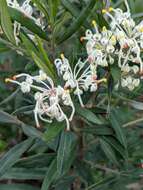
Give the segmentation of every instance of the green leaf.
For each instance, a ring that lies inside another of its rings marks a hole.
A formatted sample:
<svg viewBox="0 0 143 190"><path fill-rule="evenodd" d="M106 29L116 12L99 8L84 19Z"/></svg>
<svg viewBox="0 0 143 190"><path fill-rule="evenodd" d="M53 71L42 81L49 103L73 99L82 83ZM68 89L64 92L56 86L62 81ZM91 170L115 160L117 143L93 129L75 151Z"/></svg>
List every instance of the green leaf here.
<svg viewBox="0 0 143 190"><path fill-rule="evenodd" d="M53 161L49 167L45 177L42 185L41 190L48 190L52 182L56 179L57 175L57 163L56 159L54 160Z"/></svg>
<svg viewBox="0 0 143 190"><path fill-rule="evenodd" d="M113 135L114 133L112 129L107 126L102 126L98 127L94 126L90 127L89 126L87 127L83 127L85 128L81 129L82 132L89 133L96 135Z"/></svg>
<svg viewBox="0 0 143 190"><path fill-rule="evenodd" d="M33 156L25 157L27 158L22 158L19 160L18 161L15 165L15 167L31 168L35 168L36 165L37 168L48 167L50 163L54 158L55 157L55 153L40 153L38 154Z"/></svg>
<svg viewBox="0 0 143 190"><path fill-rule="evenodd" d="M0 123L14 124L17 124L15 125L19 124L18 125L21 124L21 123L16 117L12 116L9 114L1 110L0 111Z"/></svg>
<svg viewBox="0 0 143 190"><path fill-rule="evenodd" d="M89 0L89 2L88 2L86 7L84 9L80 14L78 18L76 18L76 19L63 35L59 38L57 38L57 43L59 44L63 42L72 36L82 25L86 20L94 7L96 2L96 0Z"/></svg>
<svg viewBox="0 0 143 190"><path fill-rule="evenodd" d="M34 43L24 31L23 30L20 34L20 37L22 41L23 45L25 48L28 56L31 55L31 51L35 52L36 54L40 54L38 52L38 48L36 47Z"/></svg>
<svg viewBox="0 0 143 190"><path fill-rule="evenodd" d="M64 128L65 127L63 123L59 123L55 122L57 123L53 123L48 126L46 131L43 135L43 140L47 142L49 142L55 138Z"/></svg>
<svg viewBox="0 0 143 190"><path fill-rule="evenodd" d="M79 15L79 11L81 11L76 7L78 6L76 6L68 0L61 0L62 4L64 7L66 9L70 12L72 16L74 16L76 19ZM85 22L85 24L83 23L86 28L91 27L88 22Z"/></svg>
<svg viewBox="0 0 143 190"><path fill-rule="evenodd" d="M46 173L46 170L48 169L44 168L27 168L29 169L25 168L11 168L11 169L7 171L1 179L3 180L6 179L24 180L39 180L43 179Z"/></svg>
<svg viewBox="0 0 143 190"><path fill-rule="evenodd" d="M79 160L75 162L75 168L77 173L84 182L86 182L86 184L92 184L94 182L94 178L91 168L85 161Z"/></svg>
<svg viewBox="0 0 143 190"><path fill-rule="evenodd" d="M0 106L2 106L2 105L7 103L13 99L14 97L15 99L15 97L19 91L19 89L17 89L17 90L13 92L10 96L6 97L1 103L0 101Z"/></svg>
<svg viewBox="0 0 143 190"><path fill-rule="evenodd" d="M121 145L119 141L118 141L114 138L110 136L111 137L102 137L103 139L104 140L113 147L116 151L120 153L121 156L125 159L126 159L126 151L122 145Z"/></svg>
<svg viewBox="0 0 143 190"><path fill-rule="evenodd" d="M12 8L9 8L10 15L13 21L15 20L21 24L21 25L25 27L29 30L35 34L36 34L40 37L46 40L48 40L48 34L45 32L37 25L35 23L33 20L26 16L25 15L25 14L21 12L16 9Z"/></svg>
<svg viewBox="0 0 143 190"><path fill-rule="evenodd" d="M37 66L45 72L46 72L46 74L52 78L54 81L54 75L53 74L46 64L33 52L31 52L31 55L33 59Z"/></svg>
<svg viewBox="0 0 143 190"><path fill-rule="evenodd" d="M88 121L93 123L96 124L100 125L104 123L94 114L94 113L89 110L85 108L81 108L80 106L76 106L76 111L78 115L79 115Z"/></svg>
<svg viewBox="0 0 143 190"><path fill-rule="evenodd" d="M121 77L121 72L120 68L113 66L111 68L110 66L110 71L113 78L116 84L120 79Z"/></svg>
<svg viewBox="0 0 143 190"><path fill-rule="evenodd" d="M45 51L43 47L44 45L41 39L37 36L36 37L37 43L39 50L42 55L43 59L44 60L46 65L52 74L54 75L55 72L54 71L53 65L50 60L48 56L46 51Z"/></svg>
<svg viewBox="0 0 143 190"><path fill-rule="evenodd" d="M28 185L27 186L24 182L24 184L0 184L0 190L40 190L40 188L34 186Z"/></svg>
<svg viewBox="0 0 143 190"><path fill-rule="evenodd" d="M55 184L55 190L70 190L72 185L73 184L75 180L75 176L68 176L64 178L61 179L63 180L61 180Z"/></svg>
<svg viewBox="0 0 143 190"><path fill-rule="evenodd" d="M27 124L22 123L21 126L23 130L24 134L25 134L30 137L40 138L41 140L42 136L42 133L38 130L35 128L31 126L25 125Z"/></svg>
<svg viewBox="0 0 143 190"><path fill-rule="evenodd" d="M57 155L57 168L59 176L61 176L65 174L69 169L75 157L76 149L77 138L75 134L71 132L67 131L68 132L63 131L61 135L60 142Z"/></svg>
<svg viewBox="0 0 143 190"><path fill-rule="evenodd" d="M0 15L1 25L3 30L5 34L11 43L12 42L14 44L15 44L15 40L14 35L12 24L9 13L7 5L6 0L1 0L0 5Z"/></svg>
<svg viewBox="0 0 143 190"><path fill-rule="evenodd" d="M116 158L115 153L111 146L105 141L102 139L100 139L101 148L102 148L105 154L109 160L110 160L117 165L118 165L118 162Z"/></svg>
<svg viewBox="0 0 143 190"><path fill-rule="evenodd" d="M110 114L110 119L109 117L111 125L115 132L118 139L122 145L126 148L127 147L126 136L125 137L124 132L121 124L118 119L118 115L115 110L112 110Z"/></svg>
<svg viewBox="0 0 143 190"><path fill-rule="evenodd" d="M23 131L27 136L32 137L41 138L42 134L42 133L35 128L31 126L29 126L25 124L19 120L15 117L1 110L0 111L0 123L10 124L14 124L20 126L22 126L20 127L24 130Z"/></svg>
<svg viewBox="0 0 143 190"><path fill-rule="evenodd" d="M0 45L0 53L5 52L10 50L10 48L8 48L5 44L1 42Z"/></svg>
<svg viewBox="0 0 143 190"><path fill-rule="evenodd" d="M17 161L22 155L33 143L33 139L30 138L16 145L7 152L0 160L0 177L4 175Z"/></svg>
<svg viewBox="0 0 143 190"><path fill-rule="evenodd" d="M48 4L50 9L50 21L52 25L54 24L58 9L58 7L60 0L48 0Z"/></svg>

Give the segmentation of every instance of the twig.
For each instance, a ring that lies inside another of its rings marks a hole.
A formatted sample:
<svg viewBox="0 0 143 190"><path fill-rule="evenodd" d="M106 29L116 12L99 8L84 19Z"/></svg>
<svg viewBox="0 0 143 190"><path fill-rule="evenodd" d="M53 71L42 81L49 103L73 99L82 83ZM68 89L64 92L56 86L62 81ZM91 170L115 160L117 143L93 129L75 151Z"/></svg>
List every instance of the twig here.
<svg viewBox="0 0 143 190"><path fill-rule="evenodd" d="M123 127L127 127L132 126L138 123L143 122L143 118L139 118L139 119L132 121L129 122L125 124L123 124Z"/></svg>

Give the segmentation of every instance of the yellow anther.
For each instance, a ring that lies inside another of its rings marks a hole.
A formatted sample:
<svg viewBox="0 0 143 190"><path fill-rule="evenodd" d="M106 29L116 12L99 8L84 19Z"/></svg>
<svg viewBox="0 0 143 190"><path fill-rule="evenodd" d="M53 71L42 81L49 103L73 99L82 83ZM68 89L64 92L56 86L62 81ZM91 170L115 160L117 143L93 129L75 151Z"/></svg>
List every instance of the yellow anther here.
<svg viewBox="0 0 143 190"><path fill-rule="evenodd" d="M139 32L143 32L143 27L141 27L140 29L139 27Z"/></svg>
<svg viewBox="0 0 143 190"><path fill-rule="evenodd" d="M5 79L5 83L7 83L11 81L9 80L11 79L7 78Z"/></svg>
<svg viewBox="0 0 143 190"><path fill-rule="evenodd" d="M107 10L106 9L102 9L102 14L106 14L107 12Z"/></svg>
<svg viewBox="0 0 143 190"><path fill-rule="evenodd" d="M112 43L116 43L116 37L113 35L112 34L111 41Z"/></svg>
<svg viewBox="0 0 143 190"><path fill-rule="evenodd" d="M60 55L61 59L64 59L65 57L63 53Z"/></svg>
<svg viewBox="0 0 143 190"><path fill-rule="evenodd" d="M106 26L103 26L102 31L106 32L107 30Z"/></svg>
<svg viewBox="0 0 143 190"><path fill-rule="evenodd" d="M92 24L95 28L96 26L96 21L94 20L93 19Z"/></svg>
<svg viewBox="0 0 143 190"><path fill-rule="evenodd" d="M71 92L69 91L71 90L67 89L64 91L68 94Z"/></svg>
<svg viewBox="0 0 143 190"><path fill-rule="evenodd" d="M107 79L105 78L103 78L102 81L106 83L107 83Z"/></svg>
<svg viewBox="0 0 143 190"><path fill-rule="evenodd" d="M109 7L108 11L111 12L113 11L113 7Z"/></svg>

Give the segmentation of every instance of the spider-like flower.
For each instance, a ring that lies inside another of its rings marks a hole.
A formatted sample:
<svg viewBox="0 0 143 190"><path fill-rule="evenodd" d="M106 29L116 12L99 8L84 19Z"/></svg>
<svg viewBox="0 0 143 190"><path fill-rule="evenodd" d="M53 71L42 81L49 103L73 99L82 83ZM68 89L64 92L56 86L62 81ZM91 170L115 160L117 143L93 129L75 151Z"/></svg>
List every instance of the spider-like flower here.
<svg viewBox="0 0 143 190"><path fill-rule="evenodd" d="M104 13L110 18L111 22L110 24L111 30L116 38L119 46L116 49L115 55L116 53L118 57L118 66L121 67L126 65L130 61L135 64L139 64L140 68L140 71L143 72L143 63L141 57L141 47L142 43L140 42L142 41L141 39L143 36L143 23L141 22L140 24L136 25L133 19L132 19L129 7L127 1L125 0L126 8L127 6L127 10L128 11L124 12L120 9L117 9L109 8L109 10L103 10L103 14ZM110 13L113 12L113 14Z"/></svg>
<svg viewBox="0 0 143 190"><path fill-rule="evenodd" d="M121 78L123 77L121 84L123 86L127 86L130 90L139 85L140 81L140 77L139 74L143 74L143 64L141 56L141 52L143 45L143 21L137 25L133 19L132 19L129 7L127 0L125 0L126 12L123 12L120 8L115 9L111 7L102 10L102 13L106 15L108 19L109 23L110 29L107 30L105 26L101 32L98 28L95 21L92 22L94 28L94 32L87 30L85 37L82 37L81 40L87 40L86 48L88 56L89 61L95 65L99 65L103 67L107 66L110 64L119 64L117 65L121 70ZM133 85L125 85L125 76L129 76L133 79L128 81ZM131 75L131 72L132 68L136 68L137 72L135 74L133 71ZM139 75L137 79L137 74ZM126 72L123 71L126 70Z"/></svg>
<svg viewBox="0 0 143 190"><path fill-rule="evenodd" d="M75 109L72 101L71 98L69 90L64 90L61 86L55 87L53 82L51 78L46 75L43 71L40 71L38 76L32 76L28 74L23 73L15 76L11 79L6 79L6 82L11 82L16 84L20 86L23 93L30 93L33 88L34 92L34 97L36 101L34 112L35 119L37 128L38 127L40 127L39 121L39 117L42 121L50 123L55 119L60 122L65 120L67 125L67 131L68 129L69 131L70 127L69 121L71 121L74 115L75 111ZM64 112L62 106L68 106L72 108L71 114L69 118L68 117ZM21 83L18 79L20 78L24 79Z"/></svg>
<svg viewBox="0 0 143 190"><path fill-rule="evenodd" d="M91 63L92 64L88 64L88 59L86 59L83 63L80 58L77 63L74 67L73 72L72 70L68 59L62 54L61 55L61 59L57 59L55 60L55 64L57 68L59 74L63 76L63 80L65 81L65 86L63 87L67 89L69 88L74 90L74 94L77 95L81 106L84 107L84 105L81 96L82 95L84 91L86 91L90 90L90 92L94 92L97 90L98 86L99 83L104 82L107 80L104 78L100 80L97 79L97 66Z"/></svg>
<svg viewBox="0 0 143 190"><path fill-rule="evenodd" d="M86 32L85 37L82 37L81 40L87 40L86 48L88 56L88 59L90 63L93 63L98 66L99 65L103 67L104 67L108 66L109 62L111 65L113 62L113 56L115 51L116 39L112 31L106 29L106 27L104 26L102 31L100 32L97 26L95 21L91 22L93 23L95 31L94 33L90 30L88 29Z"/></svg>

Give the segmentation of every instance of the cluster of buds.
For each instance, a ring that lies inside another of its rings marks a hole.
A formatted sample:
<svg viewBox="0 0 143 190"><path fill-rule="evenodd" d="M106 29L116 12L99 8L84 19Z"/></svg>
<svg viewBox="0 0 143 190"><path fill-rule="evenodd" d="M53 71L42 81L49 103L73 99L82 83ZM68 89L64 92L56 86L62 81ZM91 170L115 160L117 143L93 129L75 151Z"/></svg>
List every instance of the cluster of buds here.
<svg viewBox="0 0 143 190"><path fill-rule="evenodd" d="M27 17L33 20L36 24L42 28L43 28L42 24L41 23L41 19L39 18L35 18L33 15L34 11L33 8L30 3L31 3L31 0L26 0L20 5L17 0L7 0L7 5L12 8L16 9L21 12ZM17 46L20 41L18 37L19 35L21 24L19 22L15 21L14 22L14 35Z"/></svg>
<svg viewBox="0 0 143 190"><path fill-rule="evenodd" d="M25 93L30 93L31 91L32 90L35 101L34 115L37 127L40 127L39 120L40 119L45 122L51 123L54 119L55 119L60 122L64 121L65 119L67 126L67 130L71 129L70 128L70 124L69 123L72 119L74 115L75 109L73 103L71 99L70 92L69 90L66 90L60 86L54 86L53 80L49 77L42 71L39 71L39 75L35 76L33 76L23 73L12 77L12 79L8 78L7 77L6 82L11 82L16 84L20 86L22 92ZM71 107L71 113L69 117L65 114L63 110L62 106L66 106ZM22 82L19 81L22 80Z"/></svg>
<svg viewBox="0 0 143 190"><path fill-rule="evenodd" d="M87 40L86 49L87 49L88 59L91 63L105 67L111 64L116 64L121 70L121 83L122 87L128 87L129 90L132 90L139 85L140 81L140 75L143 71L143 63L141 57L141 51L143 47L143 21L137 25L135 23L131 16L130 10L127 1L125 0L126 12L124 12L120 9L115 9L111 7L107 9L103 9L102 12L108 20L110 30L104 26L102 31L99 31L98 27L95 21L93 21L94 28L94 32L87 30L85 37L82 37L81 40Z"/></svg>

